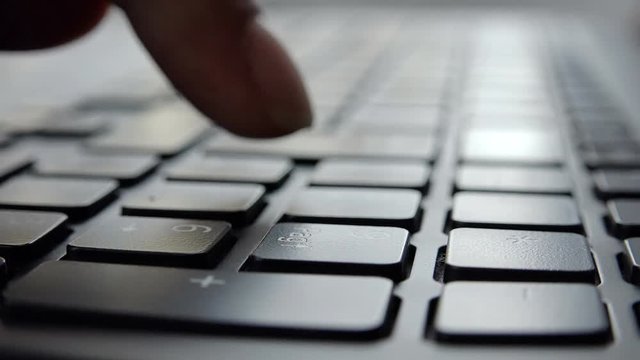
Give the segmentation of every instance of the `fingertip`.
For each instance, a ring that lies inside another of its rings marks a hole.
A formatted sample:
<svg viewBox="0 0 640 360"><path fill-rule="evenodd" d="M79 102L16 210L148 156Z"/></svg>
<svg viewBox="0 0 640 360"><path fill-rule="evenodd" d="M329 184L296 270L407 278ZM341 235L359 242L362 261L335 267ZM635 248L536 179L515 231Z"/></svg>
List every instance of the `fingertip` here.
<svg viewBox="0 0 640 360"><path fill-rule="evenodd" d="M253 79L271 122L280 134L284 135L310 126L312 122L312 111L306 90L295 66L276 39L258 23L253 23L248 27L247 44L247 57L251 70Z"/></svg>

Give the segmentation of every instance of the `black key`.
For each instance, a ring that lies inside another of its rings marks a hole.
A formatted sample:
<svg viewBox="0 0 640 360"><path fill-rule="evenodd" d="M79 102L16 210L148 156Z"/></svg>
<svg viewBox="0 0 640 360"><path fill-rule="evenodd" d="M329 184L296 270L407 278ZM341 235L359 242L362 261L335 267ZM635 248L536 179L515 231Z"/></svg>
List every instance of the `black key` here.
<svg viewBox="0 0 640 360"><path fill-rule="evenodd" d="M477 130L469 132L463 139L463 145L461 151L461 158L463 162L486 163L555 165L563 163L565 154L561 141L554 133L541 131L505 130Z"/></svg>
<svg viewBox="0 0 640 360"><path fill-rule="evenodd" d="M625 121L623 116L619 112L612 108L592 108L590 109L571 109L570 114L576 123L585 124L593 123L598 122L616 122L620 123Z"/></svg>
<svg viewBox="0 0 640 360"><path fill-rule="evenodd" d="M431 107L443 105L444 101L443 97L444 93L443 89L435 87L437 88L425 88L421 89L417 88L411 89L382 89L372 96L370 100L372 104L380 105L399 106L426 106Z"/></svg>
<svg viewBox="0 0 640 360"><path fill-rule="evenodd" d="M465 280L510 281L564 281L595 282L595 268L587 241L582 235L567 233L528 231L460 228L450 231L445 263L446 267L444 277L445 281Z"/></svg>
<svg viewBox="0 0 640 360"><path fill-rule="evenodd" d="M487 166L481 165L463 165L459 167L456 179L456 186L458 190L481 191L510 192L535 193L571 193L572 185L570 178L564 170L560 168L529 167Z"/></svg>
<svg viewBox="0 0 640 360"><path fill-rule="evenodd" d="M265 237L251 256L250 269L264 271L339 274L385 276L397 280L402 279L406 274L406 264L409 243L407 230L401 228L294 223L281 223L275 225Z"/></svg>
<svg viewBox="0 0 640 360"><path fill-rule="evenodd" d="M609 339L610 331L609 323L605 308L595 287L587 284L564 283L546 284L538 283L454 282L446 285L439 300L434 327L437 339L443 341L476 342L524 342L528 343L543 342L583 342L587 343L604 342Z"/></svg>
<svg viewBox="0 0 640 360"><path fill-rule="evenodd" d="M367 225L402 227L412 232L419 230L422 216L421 201L421 193L415 190L401 189L362 189L340 188L307 188L296 195L290 203L289 207L284 216L285 220L295 222L328 223L338 224Z"/></svg>
<svg viewBox="0 0 640 360"><path fill-rule="evenodd" d="M163 79L153 72L153 74L136 72L128 74L124 78L110 83L103 87L97 92L90 94L82 99L75 107L82 111L109 111L116 112L139 111L145 109L162 101L168 101L175 97L173 92Z"/></svg>
<svg viewBox="0 0 640 360"><path fill-rule="evenodd" d="M337 186L376 187L405 188L411 188L422 190L426 188L429 179L430 169L424 162L407 160L403 161L361 160L351 160L330 159L322 161L318 164L311 178L312 185Z"/></svg>
<svg viewBox="0 0 640 360"><path fill-rule="evenodd" d="M6 262L4 258L0 257L0 286L4 285L6 282L8 278L8 270Z"/></svg>
<svg viewBox="0 0 640 360"><path fill-rule="evenodd" d="M265 190L264 186L253 184L229 184L175 183L163 183L140 191L125 198L122 205L122 213L126 215L154 216L178 218L191 218L225 220L237 225L245 225L253 221L265 206L264 196Z"/></svg>
<svg viewBox="0 0 640 360"><path fill-rule="evenodd" d="M530 87L526 89L520 89L513 87L489 86L476 86L467 89L464 95L464 101L470 104L499 103L523 103L529 106L537 104L541 105L549 102L549 96L544 90L540 89L535 90Z"/></svg>
<svg viewBox="0 0 640 360"><path fill-rule="evenodd" d="M599 147L605 148L608 147L615 148L616 144L623 143L631 144L635 142L626 130L622 129L614 129L607 127L598 128L596 127L589 127L585 129L582 129L577 135L579 138L581 143L586 144L593 144Z"/></svg>
<svg viewBox="0 0 640 360"><path fill-rule="evenodd" d="M549 106L540 106L540 104L534 104L510 103L488 102L477 102L463 112L467 115L485 117L492 117L496 116L503 117L527 117L550 118L555 117L554 110Z"/></svg>
<svg viewBox="0 0 640 360"><path fill-rule="evenodd" d="M28 155L10 151L0 153L0 181L4 181L11 176L30 166L34 161Z"/></svg>
<svg viewBox="0 0 640 360"><path fill-rule="evenodd" d="M93 138L87 143L91 148L102 151L113 152L124 152L141 153L168 156L176 154L195 142L210 128L207 122L193 110L185 107L173 105L157 107L143 113L128 121L119 122L109 131L102 135Z"/></svg>
<svg viewBox="0 0 640 360"><path fill-rule="evenodd" d="M59 116L53 119L49 119L43 122L38 132L39 134L51 136L61 136L80 137L92 135L106 129L108 124L108 119L101 115L93 114L86 114L74 112L69 112L67 116Z"/></svg>
<svg viewBox="0 0 640 360"><path fill-rule="evenodd" d="M383 124L391 125L398 124L407 125L411 124L419 126L427 126L432 130L438 127L440 120L440 114L442 110L438 107L420 106L402 106L380 105L369 104L368 106L364 107L355 114L349 121L359 123L370 125Z"/></svg>
<svg viewBox="0 0 640 360"><path fill-rule="evenodd" d="M293 165L291 161L285 158L275 157L227 156L206 156L204 157L192 157L169 168L166 172L168 180L177 180L253 183L258 183L263 185L269 189L274 189L278 187L282 184L293 169Z"/></svg>
<svg viewBox="0 0 640 360"><path fill-rule="evenodd" d="M594 174L594 179L598 195L604 198L619 197L635 197L640 196L640 170L632 171L634 170L625 171L617 170L603 170Z"/></svg>
<svg viewBox="0 0 640 360"><path fill-rule="evenodd" d="M23 176L8 181L0 186L0 208L57 211L62 212L72 217L85 217L102 208L112 197L117 187L117 183L111 180L104 180L86 179L80 180L61 178L43 178L28 176Z"/></svg>
<svg viewBox="0 0 640 360"><path fill-rule="evenodd" d="M466 119L466 126L472 131L487 130L536 131L544 130L556 126L553 118L505 116L495 115L497 116L473 116Z"/></svg>
<svg viewBox="0 0 640 360"><path fill-rule="evenodd" d="M539 230L555 230L578 231L582 228L578 210L571 196L554 195L508 194L494 194L470 192L461 192L454 195L454 203L451 217L454 227L496 227L514 229Z"/></svg>
<svg viewBox="0 0 640 360"><path fill-rule="evenodd" d="M377 135L410 136L433 136L438 129L431 124L417 120L413 121L397 121L393 119L388 119L375 121L361 122L349 122L344 124L340 129L341 132L360 135L365 134Z"/></svg>
<svg viewBox="0 0 640 360"><path fill-rule="evenodd" d="M157 158L152 155L121 155L87 154L76 153L66 156L54 157L43 159L37 162L35 170L38 174L45 175L97 178L110 178L119 180L121 184L130 184L134 183L153 170L159 163Z"/></svg>
<svg viewBox="0 0 640 360"><path fill-rule="evenodd" d="M640 157L636 151L621 150L605 151L599 151L595 150L587 152L583 155L584 161L587 166L592 169L640 169Z"/></svg>
<svg viewBox="0 0 640 360"><path fill-rule="evenodd" d="M141 264L193 267L205 267L214 265L221 259L231 242L229 232L232 226L226 222L170 219L161 219L134 217L117 217L104 222L90 229L76 238L67 246L69 258L74 259Z"/></svg>
<svg viewBox="0 0 640 360"><path fill-rule="evenodd" d="M615 200L611 200L606 203L609 210L609 215L610 225L615 234L621 237L625 237L633 235L640 235L640 200L636 199L619 199Z"/></svg>
<svg viewBox="0 0 640 360"><path fill-rule="evenodd" d="M614 162L616 158L618 158L623 161L632 154L636 154L640 153L640 143L633 141L626 139L628 140L609 141L611 142L603 141L584 141L580 142L580 148L584 150L586 154L585 159L598 161L598 159L605 160L605 166L606 164L607 158L612 157ZM625 160L632 164L634 163L629 160ZM591 154L592 151L596 154ZM594 137L598 135L595 133Z"/></svg>
<svg viewBox="0 0 640 360"><path fill-rule="evenodd" d="M4 134L0 133L0 147L6 146L10 141L10 138ZM1 129L1 124L0 126L0 131Z"/></svg>
<svg viewBox="0 0 640 360"><path fill-rule="evenodd" d="M441 109L437 107L421 106L402 106L378 105L370 104L357 112L355 116L344 123L340 130L356 134L412 135L420 134L425 135L433 134L439 127Z"/></svg>
<svg viewBox="0 0 640 360"><path fill-rule="evenodd" d="M43 124L55 113L60 111L58 109L47 106L31 106L29 107L25 107L13 113L3 116L1 126L3 133L14 135L21 135L37 133L43 128Z"/></svg>
<svg viewBox="0 0 640 360"><path fill-rule="evenodd" d="M230 153L287 156L300 161L314 161L331 157L358 157L382 159L395 159L402 158L426 160L433 160L435 153L434 138L429 136L370 135L366 134L331 134L309 133L296 133L296 134L277 139L262 140L240 138L227 135L214 137L208 147L208 151L215 153Z"/></svg>
<svg viewBox="0 0 640 360"><path fill-rule="evenodd" d="M624 241L625 246L625 250L624 267L625 275L629 281L637 285L640 285L640 238L631 238Z"/></svg>
<svg viewBox="0 0 640 360"><path fill-rule="evenodd" d="M119 324L151 327L164 323L172 329L181 326L191 329L208 330L236 330L245 334L251 330L278 334L285 333L300 336L378 337L388 330L391 313L393 284L388 278L250 273L249 272L231 273L125 265L60 261L45 263L24 277L10 284L4 293L4 307L12 317L27 316L37 312L40 319L49 315L66 316L93 322L97 319L117 320Z"/></svg>
<svg viewBox="0 0 640 360"><path fill-rule="evenodd" d="M63 226L68 217L62 213L34 211L12 210L0 210L0 227L2 234L0 237L0 255L10 259L17 258L23 258L35 255L62 235L65 230Z"/></svg>
<svg viewBox="0 0 640 360"><path fill-rule="evenodd" d="M4 124L3 128L6 132L16 134L34 134L52 136L86 136L94 134L106 128L107 124L107 120L101 115L81 113L70 109L34 106L25 108L18 112L10 116Z"/></svg>

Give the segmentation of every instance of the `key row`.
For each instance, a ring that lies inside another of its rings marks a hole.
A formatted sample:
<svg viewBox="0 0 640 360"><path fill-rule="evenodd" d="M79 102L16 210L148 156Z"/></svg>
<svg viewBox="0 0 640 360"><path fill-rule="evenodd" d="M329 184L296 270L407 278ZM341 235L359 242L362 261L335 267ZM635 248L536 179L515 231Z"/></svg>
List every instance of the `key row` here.
<svg viewBox="0 0 640 360"><path fill-rule="evenodd" d="M310 187L294 197L284 215L284 219L302 222L394 226L402 227L414 232L419 230L422 210L420 204L422 197L419 191L406 189L377 189ZM204 218L224 220L240 225L250 224L258 215L265 205L265 189L261 185L243 184L209 184L186 182L168 182L146 187L126 196L122 204L123 214L183 218ZM489 193L463 191L454 195L454 204L450 219L453 227L463 226L558 230L581 232L582 226L579 213L572 198L562 195ZM85 217L99 210L115 196L117 184L110 180L80 180L24 176L7 181L0 186L0 208L59 211L75 218ZM611 200L609 204L610 215L608 219L615 234L619 236L637 235L640 228L639 200Z"/></svg>
<svg viewBox="0 0 640 360"><path fill-rule="evenodd" d="M283 216L286 221L403 227L412 232L418 231L422 220L422 194L416 190L406 189L311 187L299 192L291 201ZM165 182L152 184L127 195L122 202L122 214L182 218L203 218L229 221L238 225L250 224L265 206L265 187L253 184L207 184L196 182ZM494 227L569 231L580 232L582 228L579 211L570 196L562 195L490 193L464 191L455 194L450 221L452 226ZM65 213L75 218L80 218L99 210L114 197L118 185L112 180L79 180L23 176L8 181L0 186L0 208L57 211ZM632 234L637 230L637 201L612 201L611 217L617 227L615 231Z"/></svg>
<svg viewBox="0 0 640 360"><path fill-rule="evenodd" d="M248 266L252 269L303 272L310 271L331 273L374 274L398 279L404 277L408 248L408 232L404 229L383 227L384 222L374 222L375 226L342 226L319 224L277 224L254 253ZM221 258L231 242L228 232L231 227L220 222L132 217L127 216L104 222L75 238L68 246L68 257L91 260L164 265L205 267L214 265ZM595 270L584 244L579 247L581 236L573 234L525 232L475 229L466 237L464 228L451 231L447 262L446 279L481 278L478 264L483 262L489 276L495 278L514 276L520 272L552 270L557 272L564 266L573 268L560 275L553 275L556 279L574 276L578 279L593 278ZM0 219L8 232L2 243L4 256L21 252L34 252L34 248L45 243L66 220L65 214L5 210L0 212ZM494 274L505 252L518 255L505 275ZM537 265L530 253L538 254L546 251L551 255ZM476 256L476 245L481 249L497 248L495 252L485 252L486 260ZM319 189L319 193L307 192L307 196L327 199L327 193ZM316 222L340 222L346 219L316 218ZM348 204L354 201L343 193L336 193ZM304 216L289 215L291 220L304 221ZM390 226L404 224L386 219ZM552 264L553 259L563 261L563 264ZM380 269L375 270L375 263L380 263ZM473 275L464 275L470 268ZM415 201L419 201L419 195L415 194ZM222 189L225 194L230 189ZM341 255L336 259L336 251Z"/></svg>
<svg viewBox="0 0 640 360"><path fill-rule="evenodd" d="M603 170L616 169L616 171L632 169L637 169L640 165L638 154L640 150L640 144L637 132L618 108L616 101L605 92L593 72L588 70L583 62L572 60L564 63L559 56L556 70L560 84L560 91L564 98L565 109L572 122L572 131L576 146L588 168ZM601 183L598 183L598 190L602 193Z"/></svg>
<svg viewBox="0 0 640 360"><path fill-rule="evenodd" d="M6 179L35 163L32 172L38 175L75 178L115 179L123 186L129 186L138 182L158 166L159 160L151 155L122 155L88 154L75 151L65 151L35 156L37 160L23 152L15 151L0 152L0 181ZM263 184L268 190L273 190L281 186L292 172L294 167L291 161L283 157L227 155L198 155L194 154L168 166L162 171L167 180L185 181L251 183ZM310 180L311 185L395 188L410 188L426 191L430 176L430 166L423 161L414 160L332 159L327 159L320 162Z"/></svg>
<svg viewBox="0 0 640 360"><path fill-rule="evenodd" d="M225 133L214 135L205 148L213 154L223 154L276 155L302 161L316 161L331 157L361 157L375 159L417 159L427 161L434 161L438 150L436 139L431 132L421 134L413 133L389 134L382 125L377 125L384 132L367 131L363 133L343 131L339 135L316 132L301 132L278 139L264 140L248 140ZM82 134L90 136L84 143L85 149L95 153L107 154L150 155L168 157L180 153L214 131L206 120L183 102L173 102L161 106L157 106L143 112L132 112L117 116L112 114L113 119L101 119L101 125L109 124L108 130L100 131L104 126ZM56 134L65 135L73 130L77 131L89 129L82 121L73 119L89 115L79 115L69 111L51 111L27 109L23 112L0 120L0 134L41 134L45 129L58 129ZM397 114L408 119L406 124L421 123L432 126L434 109L418 109L412 112L410 107L401 106L375 110L383 115L370 114L365 116L373 118L383 116ZM65 120L59 123L58 118Z"/></svg>
<svg viewBox="0 0 640 360"><path fill-rule="evenodd" d="M144 187L126 196L122 202L122 214L182 218L200 218L224 220L239 225L249 224L257 217L266 204L264 187L256 184L206 184L195 182L164 182ZM419 228L422 210L420 204L423 195L418 190L398 189L319 188L304 190L293 200L284 218L318 222L400 226L416 232ZM55 211L63 212L74 218L83 218L99 210L115 196L117 184L110 180L80 180L23 176L9 181L0 186L0 208Z"/></svg>
<svg viewBox="0 0 640 360"><path fill-rule="evenodd" d="M277 223L263 239L244 265L245 270L255 271L364 275L383 276L397 281L407 277L413 251L409 245L409 231L396 227L340 225L293 222ZM508 230L458 228L450 231L445 262L444 281L470 280L551 281L570 281L595 282L596 272L586 241L582 235L566 233ZM225 222L205 220L170 219L125 216L106 219L73 237L67 246L66 259L151 265L208 268L216 266L235 241L230 233L231 225ZM33 256L48 243L61 240L66 216L58 213L1 210L0 222L7 230L0 246L0 255L19 262L20 257Z"/></svg>
<svg viewBox="0 0 640 360"><path fill-rule="evenodd" d="M339 276L213 272L209 271L146 267L127 265L58 261L45 263L22 278L9 284L3 295L6 316L13 319L33 318L32 314L39 314L36 320L64 318L82 324L90 320L94 326L106 321L117 319L119 326L163 326L204 331L270 334L286 334L296 336L329 336L367 338L384 336L391 331L399 303L393 294L393 282L382 278ZM608 315L595 287L587 284L499 283L461 281L445 285L441 297L432 304L435 316L427 331L441 341L552 342L556 341L587 342L606 342L611 337ZM158 294L171 294L158 301Z"/></svg>
<svg viewBox="0 0 640 360"><path fill-rule="evenodd" d="M167 167L163 172L168 180L214 182L259 183L272 190L282 185L294 168L292 162L284 158L264 156L212 155L207 156L193 155ZM327 159L320 162L311 176L310 184L320 186L342 186L392 188L411 188L425 191L429 182L430 166L418 160L391 161L358 159ZM494 165L469 165L460 165L455 187L460 190L538 193L571 193L572 184L565 170L561 168ZM134 184L158 166L158 159L149 155L118 155L82 154L73 151L48 157L41 155L33 170L38 175L86 178L109 178L118 180L124 186ZM604 194L636 194L637 173L604 173L596 178L599 191ZM0 179L5 179L31 165L33 161L30 156L17 152L0 153L3 166L0 170Z"/></svg>

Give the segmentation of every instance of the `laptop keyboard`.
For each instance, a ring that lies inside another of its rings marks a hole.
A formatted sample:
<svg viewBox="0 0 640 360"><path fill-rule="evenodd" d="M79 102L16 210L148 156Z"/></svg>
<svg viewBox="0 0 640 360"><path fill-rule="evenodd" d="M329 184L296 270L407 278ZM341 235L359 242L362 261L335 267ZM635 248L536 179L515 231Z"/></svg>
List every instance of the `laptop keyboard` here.
<svg viewBox="0 0 640 360"><path fill-rule="evenodd" d="M176 358L164 348L180 349L180 358L205 358L216 348L227 358L266 357L388 358L397 353L411 358L554 357L559 352L597 358L630 358L638 352L640 315L640 145L633 128L579 55L548 39L539 22L510 17L482 18L404 11L292 7L272 9L264 20L287 45L306 79L316 116L313 127L283 138L263 140L239 138L211 125L153 73L132 76L80 99L73 108L32 107L4 116L0 123L0 278L4 284L0 347L10 355L85 358ZM130 336L140 341L136 350L125 344Z"/></svg>

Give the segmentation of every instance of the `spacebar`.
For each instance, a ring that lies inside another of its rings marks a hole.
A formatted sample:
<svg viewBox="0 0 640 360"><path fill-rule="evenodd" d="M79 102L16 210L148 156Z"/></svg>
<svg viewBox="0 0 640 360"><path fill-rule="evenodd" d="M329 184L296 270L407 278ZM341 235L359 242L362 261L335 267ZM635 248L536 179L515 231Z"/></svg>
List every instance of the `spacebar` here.
<svg viewBox="0 0 640 360"><path fill-rule="evenodd" d="M46 318L50 316L56 319L80 319L90 324L101 319L125 325L151 325L150 323L166 322L171 324L171 329L179 329L181 324L199 330L253 330L301 335L350 335L358 337L378 337L387 330L392 308L392 282L383 278L362 277L221 272L68 261L46 262L22 278L11 283L4 292L4 306L12 320L32 314Z"/></svg>

